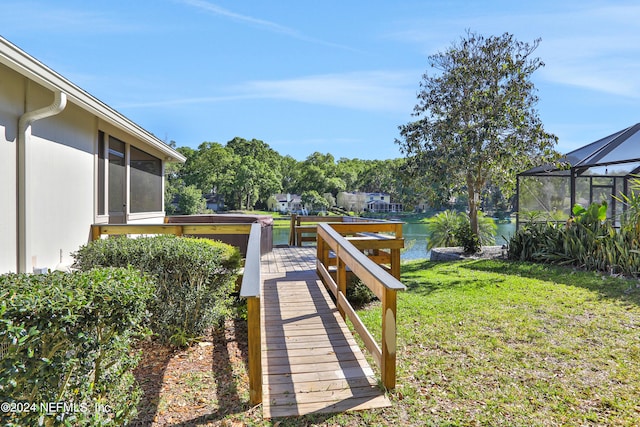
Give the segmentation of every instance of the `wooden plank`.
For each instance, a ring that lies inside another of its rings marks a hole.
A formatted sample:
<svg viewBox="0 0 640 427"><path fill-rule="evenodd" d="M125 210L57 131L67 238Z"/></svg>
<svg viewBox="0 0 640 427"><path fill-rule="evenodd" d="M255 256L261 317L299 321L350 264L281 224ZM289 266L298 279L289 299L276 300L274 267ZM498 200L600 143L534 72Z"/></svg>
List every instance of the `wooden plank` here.
<svg viewBox="0 0 640 427"><path fill-rule="evenodd" d="M262 346L263 354L266 352L270 352L270 358L276 352L284 350L285 351L301 349L306 349L313 352L324 351L327 349L334 349L340 347L346 347L358 346L357 342L352 338L350 339L339 340L335 339L334 340L316 341L311 342L308 340L283 340L277 341L273 340L262 340Z"/></svg>
<svg viewBox="0 0 640 427"><path fill-rule="evenodd" d="M316 273L316 248L305 249L273 248L278 251L263 269L286 269L265 277L261 298L262 307L261 322L263 328L261 337L263 381L263 414L266 419L275 416L295 416L311 412L331 412L389 406L390 402L379 387L374 373L348 328L340 316L333 300ZM300 256L300 250L311 256ZM284 257L280 260L275 259L280 255Z"/></svg>
<svg viewBox="0 0 640 427"><path fill-rule="evenodd" d="M304 415L314 413L335 413L340 412L362 410L380 408L390 406L389 400L384 396L379 396L375 397L364 397L347 399L328 405L324 402L309 404L303 404L269 407L264 412L264 418L291 416L291 407L295 405L295 412L299 415Z"/></svg>
<svg viewBox="0 0 640 427"><path fill-rule="evenodd" d="M250 400L252 405L256 405L262 402L263 395L262 384L263 380L262 375L261 329L260 320L260 300L256 297L249 297L247 301L248 315L248 366L250 386Z"/></svg>
<svg viewBox="0 0 640 427"><path fill-rule="evenodd" d="M250 234L252 224L182 224L182 235L195 235L218 234Z"/></svg>
<svg viewBox="0 0 640 427"><path fill-rule="evenodd" d="M288 351L280 357L276 355L271 355L269 358L269 365L272 366L279 366L277 365L287 366L295 364L298 365L311 365L329 363L333 363L334 369L336 363L339 364L338 368L340 368L340 363L344 361L366 361L364 355L360 352L347 351L338 353L326 351L322 354L318 353L312 355L298 351L301 355L296 355L292 354ZM350 347L341 347L344 348L352 348Z"/></svg>
<svg viewBox="0 0 640 427"><path fill-rule="evenodd" d="M343 400L356 397L359 398L380 396L380 389L376 386L366 385L355 387L355 386L342 389L332 390L319 390L314 392L288 393L281 393L265 392L265 400L268 400L272 409L277 406L286 405L292 405L316 403L325 403L329 402L336 403Z"/></svg>
<svg viewBox="0 0 640 427"><path fill-rule="evenodd" d="M173 224L169 225L161 224L110 224L108 225L103 225L99 226L100 234L113 235L142 234L170 234L179 235L181 232L181 226Z"/></svg>
<svg viewBox="0 0 640 427"><path fill-rule="evenodd" d="M275 375L271 375L265 376L265 383L263 386L274 384L284 384L291 383L296 384L302 382L311 382L331 380L347 379L348 380L368 377L375 378L375 373L371 368L365 369L359 367L355 368L346 368L334 371L312 372L299 373Z"/></svg>
<svg viewBox="0 0 640 427"><path fill-rule="evenodd" d="M350 387L354 387L377 386L377 381L370 377L361 377L363 378L341 379L329 380L291 383L271 384L268 389L265 389L265 393L276 395L276 394L295 393L310 393L315 391L338 390L344 389Z"/></svg>
<svg viewBox="0 0 640 427"><path fill-rule="evenodd" d="M334 326L329 326L322 328L292 328L285 330L284 329L269 325L270 326L266 331L265 336L274 338L283 337L288 338L308 336L312 336L316 337L320 335L324 332L326 336L330 337L336 334L344 333L348 333L349 329L345 326L340 325Z"/></svg>
<svg viewBox="0 0 640 427"><path fill-rule="evenodd" d="M346 314L365 345L375 360L378 366L381 366L381 360L382 354L380 348L373 337L357 315L347 300L345 296L341 295L338 295L338 305L341 306Z"/></svg>
<svg viewBox="0 0 640 427"><path fill-rule="evenodd" d="M326 355L347 355L355 353L360 351L359 345L355 344L350 345L333 346L323 347L316 347L312 348L314 356L315 355L321 356ZM299 356L305 356L309 354L308 349L304 348L287 348L286 356L298 357ZM274 358L280 357L274 353L270 356ZM267 351L277 351L275 350L264 350Z"/></svg>

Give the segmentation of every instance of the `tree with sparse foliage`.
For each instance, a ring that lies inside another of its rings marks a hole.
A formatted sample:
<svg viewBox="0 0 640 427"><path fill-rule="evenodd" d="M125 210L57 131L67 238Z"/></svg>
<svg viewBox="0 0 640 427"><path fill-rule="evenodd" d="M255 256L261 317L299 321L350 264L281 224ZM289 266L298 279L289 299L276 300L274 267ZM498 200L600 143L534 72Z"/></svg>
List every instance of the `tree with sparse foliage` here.
<svg viewBox="0 0 640 427"><path fill-rule="evenodd" d="M445 51L429 56L429 64L436 71L424 74L413 115L417 120L399 127L402 140L396 141L407 158L407 170L422 181L430 182L431 199L447 198L452 194L466 192L468 196L468 212L472 232L478 236L478 210L483 189L490 184L498 186L507 198L514 190L516 173L534 165L555 161L559 156L553 149L558 137L546 132L534 106L539 101L531 77L533 72L544 65L540 59L532 56L540 41L536 40L531 44L518 41L509 32L499 36L486 37L468 31L465 37Z"/></svg>

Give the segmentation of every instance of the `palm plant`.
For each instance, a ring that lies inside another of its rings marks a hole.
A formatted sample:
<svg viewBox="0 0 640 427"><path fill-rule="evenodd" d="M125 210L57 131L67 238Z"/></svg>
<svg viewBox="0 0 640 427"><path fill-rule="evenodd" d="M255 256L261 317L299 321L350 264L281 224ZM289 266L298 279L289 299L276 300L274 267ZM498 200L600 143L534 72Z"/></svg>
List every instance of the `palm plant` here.
<svg viewBox="0 0 640 427"><path fill-rule="evenodd" d="M455 232L464 221L465 216L463 213L452 210L446 210L428 219L427 224L427 250L430 250L435 247L442 247L457 246L457 240L455 236Z"/></svg>
<svg viewBox="0 0 640 427"><path fill-rule="evenodd" d="M465 227L470 227L469 216L463 213L450 210L446 210L434 216L427 221L427 250L437 247L465 246L464 242L460 242L460 230ZM490 245L495 243L495 235L497 227L492 218L485 216L482 212L478 212L478 220L480 245Z"/></svg>

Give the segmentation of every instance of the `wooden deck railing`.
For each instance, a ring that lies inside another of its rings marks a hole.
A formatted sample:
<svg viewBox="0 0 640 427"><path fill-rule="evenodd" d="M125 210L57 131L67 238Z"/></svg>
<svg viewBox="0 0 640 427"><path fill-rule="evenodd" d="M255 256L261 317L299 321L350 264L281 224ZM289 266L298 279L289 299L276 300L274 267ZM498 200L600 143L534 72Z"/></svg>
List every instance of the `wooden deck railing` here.
<svg viewBox="0 0 640 427"><path fill-rule="evenodd" d="M317 223L340 223L363 222L372 223L383 222L383 221L375 219L345 216L327 215L323 216L303 215L291 214L289 240L289 246L302 246L304 242L316 242L316 227Z"/></svg>
<svg viewBox="0 0 640 427"><path fill-rule="evenodd" d="M380 369L383 385L388 389L394 388L396 380L396 332L397 292L406 289L402 283L370 259L332 227L336 224L320 223L317 227L317 270L324 283L334 294L337 306L342 316L348 317L351 322ZM374 339L346 298L347 274L347 267L382 301L382 328L381 347ZM336 281L329 272L330 261L329 252L334 252L337 263Z"/></svg>
<svg viewBox="0 0 640 427"><path fill-rule="evenodd" d="M250 233L253 224L223 223L211 224L178 223L174 224L93 224L91 227L91 240L98 240L103 235L141 235L172 234L177 236L190 235L223 234L242 234L246 235Z"/></svg>

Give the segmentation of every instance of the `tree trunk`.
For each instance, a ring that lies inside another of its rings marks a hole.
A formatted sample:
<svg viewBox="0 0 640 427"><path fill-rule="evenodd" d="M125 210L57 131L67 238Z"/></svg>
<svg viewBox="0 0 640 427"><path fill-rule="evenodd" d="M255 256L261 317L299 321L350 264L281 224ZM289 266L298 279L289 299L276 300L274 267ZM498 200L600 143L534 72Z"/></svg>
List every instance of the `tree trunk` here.
<svg viewBox="0 0 640 427"><path fill-rule="evenodd" d="M476 189L472 180L468 178L467 180L468 200L469 213L468 214L470 222L471 231L479 238L478 211L478 206L480 198L480 194Z"/></svg>

